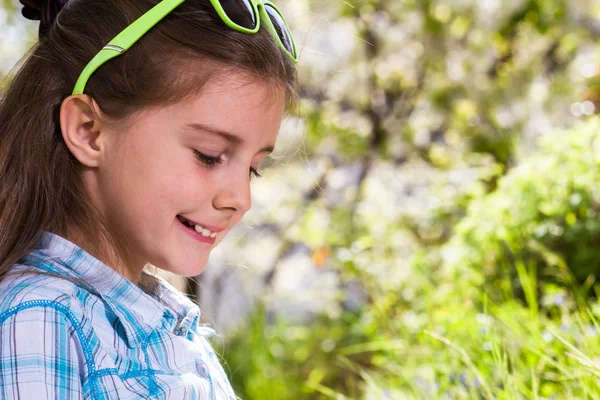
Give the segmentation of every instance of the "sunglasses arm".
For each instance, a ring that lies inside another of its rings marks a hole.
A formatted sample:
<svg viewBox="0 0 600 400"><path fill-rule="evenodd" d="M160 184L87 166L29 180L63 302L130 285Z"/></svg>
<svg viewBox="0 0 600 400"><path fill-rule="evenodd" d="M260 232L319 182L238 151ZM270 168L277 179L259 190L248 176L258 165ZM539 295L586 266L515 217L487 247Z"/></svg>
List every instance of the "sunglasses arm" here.
<svg viewBox="0 0 600 400"><path fill-rule="evenodd" d="M124 53L129 48L155 25L180 4L185 0L163 0L136 20L116 36L99 52L95 56L86 66L80 75L74 87L73 94L82 94L88 79L100 66L109 60Z"/></svg>
<svg viewBox="0 0 600 400"><path fill-rule="evenodd" d="M107 45L88 63L80 75L74 87L72 94L74 95L78 94L82 94L86 84L89 78L95 70L96 70L103 64L109 60L121 54L126 50L119 47L114 47Z"/></svg>

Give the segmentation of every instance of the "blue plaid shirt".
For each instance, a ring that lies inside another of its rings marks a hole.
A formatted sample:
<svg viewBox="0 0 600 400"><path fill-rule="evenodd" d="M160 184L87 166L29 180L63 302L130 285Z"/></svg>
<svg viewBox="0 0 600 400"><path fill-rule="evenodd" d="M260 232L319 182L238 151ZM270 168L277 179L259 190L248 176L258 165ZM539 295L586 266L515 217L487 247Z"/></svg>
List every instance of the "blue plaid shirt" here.
<svg viewBox="0 0 600 400"><path fill-rule="evenodd" d="M50 232L44 232L36 248L20 261L0 284L0 399L171 399L232 400L236 398L225 372L207 339L215 333L212 329L198 325L200 310L193 302L163 279L144 271L142 282L154 282L154 289L144 290L70 241ZM68 279L41 274L14 274L26 270L59 275ZM81 280L85 285L72 282L72 277Z"/></svg>

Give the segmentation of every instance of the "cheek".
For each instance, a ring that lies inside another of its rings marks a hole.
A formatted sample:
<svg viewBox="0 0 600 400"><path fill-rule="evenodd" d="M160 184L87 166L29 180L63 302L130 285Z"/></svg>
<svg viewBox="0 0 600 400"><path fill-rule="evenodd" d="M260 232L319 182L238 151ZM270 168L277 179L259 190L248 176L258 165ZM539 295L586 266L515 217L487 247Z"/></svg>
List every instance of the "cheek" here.
<svg viewBox="0 0 600 400"><path fill-rule="evenodd" d="M154 172L156 177L154 184L159 196L174 209L173 212L178 213L191 212L196 213L207 208L206 202L210 200L214 190L215 170L207 169L200 165L198 161L193 158L193 154L186 158L187 153L184 150L183 155L180 151L176 157L169 158Z"/></svg>
<svg viewBox="0 0 600 400"><path fill-rule="evenodd" d="M169 149L162 145L161 151L156 147L145 143L136 146L134 151L129 151L126 157L122 154L116 155L110 176L106 180L111 186L112 199L110 206L117 218L130 224L139 224L146 227L155 227L157 231L174 221L175 216L180 213L194 213L209 209L211 197L213 195L215 174L211 170L204 168L193 158L193 154L188 154L180 148Z"/></svg>
<svg viewBox="0 0 600 400"><path fill-rule="evenodd" d="M169 167L171 163L169 157L164 155L158 156L151 156L152 152L144 151L143 147L138 151L129 151L126 156L122 154L116 154L111 167L105 177L105 188L111 199L111 208L118 208L113 212L118 215L124 213L129 214L125 218L131 223L146 223L159 220L161 216L167 212L171 197L176 193L172 172Z"/></svg>
<svg viewBox="0 0 600 400"><path fill-rule="evenodd" d="M188 168L180 170L179 174L174 174L168 185L173 196L179 205L185 209L193 208L196 212L201 204L210 198L213 186L211 172L200 167L196 166L193 171Z"/></svg>

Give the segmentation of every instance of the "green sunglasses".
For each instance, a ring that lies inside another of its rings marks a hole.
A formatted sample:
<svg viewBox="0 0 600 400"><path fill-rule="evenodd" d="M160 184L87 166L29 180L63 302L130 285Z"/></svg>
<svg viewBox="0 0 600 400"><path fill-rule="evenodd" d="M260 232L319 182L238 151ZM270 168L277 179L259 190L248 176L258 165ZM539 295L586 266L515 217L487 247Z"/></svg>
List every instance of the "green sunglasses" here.
<svg viewBox="0 0 600 400"><path fill-rule="evenodd" d="M224 23L233 29L248 34L253 34L259 31L261 19L265 22L267 27L279 46L294 63L298 63L298 56L295 43L290 30L281 13L274 4L268 1L258 0L209 0ZM85 86L92 73L109 60L122 54L154 26L185 0L163 0L145 13L116 36L88 63L80 75L76 83L72 94L83 94Z"/></svg>

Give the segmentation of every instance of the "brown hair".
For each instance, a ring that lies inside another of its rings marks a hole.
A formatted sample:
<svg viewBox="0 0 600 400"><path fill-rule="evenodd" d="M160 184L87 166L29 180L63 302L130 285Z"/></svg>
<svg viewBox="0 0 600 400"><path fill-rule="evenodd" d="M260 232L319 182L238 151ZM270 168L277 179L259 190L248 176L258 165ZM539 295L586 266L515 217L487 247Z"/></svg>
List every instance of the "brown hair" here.
<svg viewBox="0 0 600 400"><path fill-rule="evenodd" d="M109 40L158 2L158 0L70 0L58 15L53 24L40 30L40 40L24 59L0 103L0 281L16 262L32 250L44 230L66 237L70 228L74 227L94 246L93 255L111 255L120 261L128 251L128 240L105 219L86 191L79 173L80 164L70 152L63 139L59 124L59 112L62 101L71 94L77 78L84 67ZM148 107L172 104L199 91L213 73L230 69L246 71L258 78L285 87L289 106L295 100L297 75L294 65L283 53L264 27L255 35L243 34L227 27L220 19L208 0L185 0L127 51L96 70L87 83L85 90L111 122L126 123L127 118Z"/></svg>

